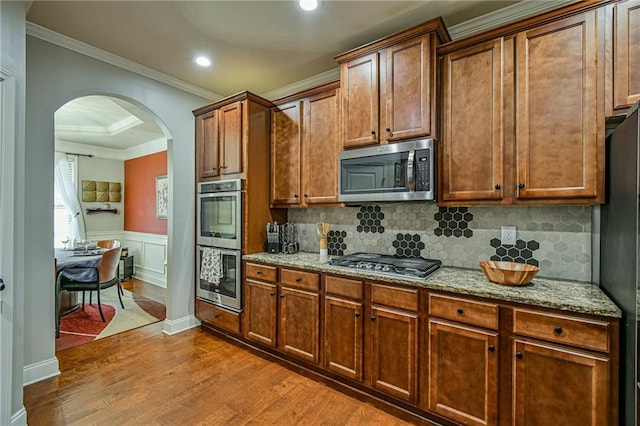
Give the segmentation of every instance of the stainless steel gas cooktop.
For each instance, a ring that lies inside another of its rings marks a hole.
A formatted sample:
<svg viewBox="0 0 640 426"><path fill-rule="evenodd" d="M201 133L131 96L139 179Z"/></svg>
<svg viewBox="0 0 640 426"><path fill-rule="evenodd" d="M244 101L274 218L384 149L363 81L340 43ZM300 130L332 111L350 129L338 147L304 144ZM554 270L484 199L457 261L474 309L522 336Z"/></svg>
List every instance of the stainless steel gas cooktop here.
<svg viewBox="0 0 640 426"><path fill-rule="evenodd" d="M424 278L438 269L441 265L441 261L421 258L411 258L377 254L371 253L356 253L348 255L332 258L328 263L334 266L356 269L360 269L373 272L406 277Z"/></svg>

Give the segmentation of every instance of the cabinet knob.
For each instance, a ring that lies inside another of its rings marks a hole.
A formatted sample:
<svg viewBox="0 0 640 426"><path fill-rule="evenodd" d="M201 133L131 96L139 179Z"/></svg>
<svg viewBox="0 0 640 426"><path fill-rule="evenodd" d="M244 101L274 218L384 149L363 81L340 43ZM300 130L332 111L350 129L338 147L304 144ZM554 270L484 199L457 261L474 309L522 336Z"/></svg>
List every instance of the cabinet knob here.
<svg viewBox="0 0 640 426"><path fill-rule="evenodd" d="M308 197L308 194L306 193L302 194L305 196L303 197Z"/></svg>
<svg viewBox="0 0 640 426"><path fill-rule="evenodd" d="M375 136L376 133L375 130L372 130L371 133L371 135Z"/></svg>
<svg viewBox="0 0 640 426"><path fill-rule="evenodd" d="M559 335L563 333L563 331L562 327L558 326L557 325L554 329L554 333Z"/></svg>
<svg viewBox="0 0 640 426"><path fill-rule="evenodd" d="M294 194L294 198L299 198L298 194Z"/></svg>
<svg viewBox="0 0 640 426"><path fill-rule="evenodd" d="M464 312L463 308L458 308L456 312L457 312L458 315L462 315Z"/></svg>
<svg viewBox="0 0 640 426"><path fill-rule="evenodd" d="M491 352L495 352L495 346L493 345L489 345L488 349L490 353Z"/></svg>
<svg viewBox="0 0 640 426"><path fill-rule="evenodd" d="M214 319L218 319L220 316L220 314L214 314Z"/></svg>
<svg viewBox="0 0 640 426"><path fill-rule="evenodd" d="M262 275L262 271L256 271L257 276L258 275Z"/></svg>
<svg viewBox="0 0 640 426"><path fill-rule="evenodd" d="M285 294L280 294L280 298L284 298L285 296Z"/></svg>
<svg viewBox="0 0 640 426"><path fill-rule="evenodd" d="M355 313L355 317L360 317L361 313L360 315L360 312L356 311Z"/></svg>
<svg viewBox="0 0 640 426"><path fill-rule="evenodd" d="M523 354L520 352L516 352L515 357L518 359L523 359Z"/></svg>
<svg viewBox="0 0 640 426"><path fill-rule="evenodd" d="M500 184L496 184L494 188L497 190L501 189L501 185Z"/></svg>
<svg viewBox="0 0 640 426"><path fill-rule="evenodd" d="M523 183L519 183L518 187L519 189L523 189L525 188L525 184Z"/></svg>
<svg viewBox="0 0 640 426"><path fill-rule="evenodd" d="M301 282L302 280L302 278L300 277L298 277L294 280L297 282Z"/></svg>
<svg viewBox="0 0 640 426"><path fill-rule="evenodd" d="M385 129L389 136L393 136L393 134L390 128L387 128Z"/></svg>
<svg viewBox="0 0 640 426"><path fill-rule="evenodd" d="M378 318L375 316L371 316L370 319L372 321L374 321Z"/></svg>
<svg viewBox="0 0 640 426"><path fill-rule="evenodd" d="M210 169L215 170L218 168L216 166L211 166L213 167Z"/></svg>
<svg viewBox="0 0 640 426"><path fill-rule="evenodd" d="M274 292L270 292L270 296L275 296L275 293Z"/></svg>

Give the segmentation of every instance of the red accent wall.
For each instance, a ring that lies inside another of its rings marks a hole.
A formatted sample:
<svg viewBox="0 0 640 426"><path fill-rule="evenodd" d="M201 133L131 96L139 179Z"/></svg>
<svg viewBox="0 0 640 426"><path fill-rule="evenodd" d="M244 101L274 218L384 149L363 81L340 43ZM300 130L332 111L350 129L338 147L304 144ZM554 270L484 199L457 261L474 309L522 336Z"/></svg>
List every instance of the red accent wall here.
<svg viewBox="0 0 640 426"><path fill-rule="evenodd" d="M167 219L156 219L155 180L156 176L167 175L167 151L157 153L124 161L124 231L130 231L148 233L167 235Z"/></svg>

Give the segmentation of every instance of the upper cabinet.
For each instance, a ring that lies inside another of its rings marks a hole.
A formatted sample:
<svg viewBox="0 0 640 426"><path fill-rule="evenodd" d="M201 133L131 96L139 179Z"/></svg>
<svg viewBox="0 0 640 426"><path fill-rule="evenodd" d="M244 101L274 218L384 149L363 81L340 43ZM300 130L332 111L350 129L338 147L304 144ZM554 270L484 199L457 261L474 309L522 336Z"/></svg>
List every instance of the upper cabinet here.
<svg viewBox="0 0 640 426"><path fill-rule="evenodd" d="M623 113L632 105L640 99L640 0L629 0L617 3L613 7L613 105L614 113Z"/></svg>
<svg viewBox="0 0 640 426"><path fill-rule="evenodd" d="M350 148L369 145L383 144L412 137L435 135L436 119L436 73L435 48L442 42L448 41L449 37L441 19L439 18L400 33L387 37L340 55L335 58L340 64L342 101L342 136L344 148Z"/></svg>
<svg viewBox="0 0 640 426"><path fill-rule="evenodd" d="M271 206L276 207L304 207L316 204L338 204L337 188L338 168L338 153L341 149L339 126L340 111L339 104L339 82L332 82L283 99L276 102L277 106L272 109L271 160Z"/></svg>
<svg viewBox="0 0 640 426"><path fill-rule="evenodd" d="M474 39L441 49L443 108L443 127L440 162L440 203L445 204L529 204L536 203L591 204L604 202L604 31L599 22L603 16L603 10L592 10L562 18L550 19L536 25L528 25L527 29L479 43Z"/></svg>
<svg viewBox="0 0 640 426"><path fill-rule="evenodd" d="M249 150L259 151L264 155L263 148L268 147L269 125L268 121L270 102L248 92L243 92L194 111L196 131L196 176L198 181L202 181L235 178L247 178L248 166L250 159ZM259 173L263 173L261 166Z"/></svg>

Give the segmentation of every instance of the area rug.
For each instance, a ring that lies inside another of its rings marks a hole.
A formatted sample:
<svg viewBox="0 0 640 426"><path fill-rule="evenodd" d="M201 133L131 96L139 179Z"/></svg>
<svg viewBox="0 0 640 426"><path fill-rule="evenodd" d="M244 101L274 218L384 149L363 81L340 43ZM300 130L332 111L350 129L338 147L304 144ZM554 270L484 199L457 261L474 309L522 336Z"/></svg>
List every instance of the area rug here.
<svg viewBox="0 0 640 426"><path fill-rule="evenodd" d="M102 322L94 296L93 306L86 303L84 312L80 309L72 314L61 317L60 338L56 338L56 352L60 351L99 339L163 320L165 319L165 305L132 293L128 290L124 290L123 302L125 306L124 311L120 306L115 287L101 292L103 313L107 322Z"/></svg>

